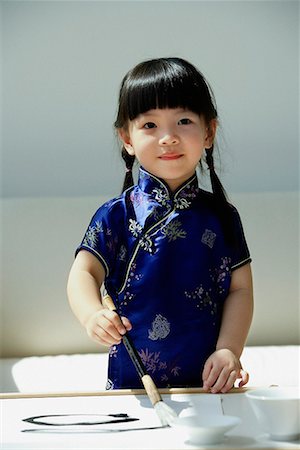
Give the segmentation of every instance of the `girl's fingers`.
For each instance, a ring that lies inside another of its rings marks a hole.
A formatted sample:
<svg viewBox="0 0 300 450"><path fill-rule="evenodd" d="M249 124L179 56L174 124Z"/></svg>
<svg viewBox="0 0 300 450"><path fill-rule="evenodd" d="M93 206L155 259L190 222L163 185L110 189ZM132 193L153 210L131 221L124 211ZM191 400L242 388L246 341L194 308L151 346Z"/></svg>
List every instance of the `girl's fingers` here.
<svg viewBox="0 0 300 450"><path fill-rule="evenodd" d="M219 374L219 370L213 367L212 367L206 380L205 378L204 381L203 386L204 390L209 390L216 382L218 378Z"/></svg>
<svg viewBox="0 0 300 450"><path fill-rule="evenodd" d="M237 372L234 370L228 370L227 368L223 368L218 377L216 381L211 388L211 392L214 393L221 392L225 392L230 389L231 389L233 385L237 375Z"/></svg>
<svg viewBox="0 0 300 450"><path fill-rule="evenodd" d="M118 335L122 335L126 333L126 329L119 317L115 312L107 310L104 310L102 316L104 318L109 322L109 325L106 321L105 325L105 329L109 332L110 334L113 328L120 334ZM122 336L117 336L120 337Z"/></svg>
<svg viewBox="0 0 300 450"><path fill-rule="evenodd" d="M102 313L96 317L94 323L89 326L87 330L90 337L100 343L104 345L109 346L113 344L117 344L121 342L122 336L126 331L124 327L120 322L117 316L113 312L112 316L106 312ZM118 319L119 323L118 325L121 332L121 334L118 330L113 322L114 320L116 323L114 315Z"/></svg>
<svg viewBox="0 0 300 450"><path fill-rule="evenodd" d="M226 393L227 392L231 389L233 388L235 380L236 380L237 376L237 372L235 370L230 373L226 382L220 390L222 393Z"/></svg>
<svg viewBox="0 0 300 450"><path fill-rule="evenodd" d="M101 344L109 347L110 346L114 344L118 345L121 341L121 339L116 339L113 337L100 326L96 326L92 332L90 336L91 336L93 340Z"/></svg>
<svg viewBox="0 0 300 450"><path fill-rule="evenodd" d="M106 347L110 347L112 344L113 346L113 344L104 338L103 338L99 336L95 333L93 333L92 338L95 342L102 345Z"/></svg>
<svg viewBox="0 0 300 450"><path fill-rule="evenodd" d="M112 317L102 316L101 320L98 321L97 325L100 329L101 337L103 334L106 338L108 334L114 341L120 341L122 337L122 336L126 331L125 327L121 324L119 319L118 316L115 317L119 320L117 322L114 317ZM99 329L97 332L98 336L99 334Z"/></svg>
<svg viewBox="0 0 300 450"><path fill-rule="evenodd" d="M133 328L132 327L131 323L128 318L122 316L122 319L121 317L124 327L125 327L127 331L129 331Z"/></svg>
<svg viewBox="0 0 300 450"><path fill-rule="evenodd" d="M212 365L209 361L209 360L205 363L202 375L203 387L205 389L207 385L208 387L207 381Z"/></svg>
<svg viewBox="0 0 300 450"><path fill-rule="evenodd" d="M241 387L248 383L249 379L249 373L246 371L242 369L240 371L240 375L242 379L241 380L239 383L239 387Z"/></svg>
<svg viewBox="0 0 300 450"><path fill-rule="evenodd" d="M123 336L126 332L132 329L132 326L129 320L125 317L120 318L115 312L106 309L102 309L93 317L87 328L88 335L96 342L106 346L116 345L120 344Z"/></svg>
<svg viewBox="0 0 300 450"><path fill-rule="evenodd" d="M91 331L93 332L89 332L88 334L91 339L98 344L100 344L104 346L109 347L112 345L109 341L109 339L105 339L105 336L102 337L100 332L99 334L95 331Z"/></svg>
<svg viewBox="0 0 300 450"><path fill-rule="evenodd" d="M232 371L228 373L227 369L223 369L217 380L212 386L210 390L213 393L221 392L224 393L228 392L229 390L233 388L235 382L241 375L242 379L239 383L239 387L241 387L245 385L249 380L249 375L246 371L242 370L241 370L239 374L236 370L232 370Z"/></svg>
<svg viewBox="0 0 300 450"><path fill-rule="evenodd" d="M239 387L245 386L249 379L249 374L242 369L240 362L233 353L227 350L221 350L212 354L205 363L202 375L203 385L203 390L215 393L220 392L224 393L230 390L234 385L236 380L242 378L239 383Z"/></svg>
<svg viewBox="0 0 300 450"><path fill-rule="evenodd" d="M132 329L132 326L129 320L125 317L121 317L121 320L120 317L113 311L105 310L104 314L103 312L104 317L105 317L111 322L121 335L123 335L128 331Z"/></svg>
<svg viewBox="0 0 300 450"><path fill-rule="evenodd" d="M110 346L114 344L120 344L123 336L126 332L132 329L132 326L129 320L125 316L120 320L119 316L115 312L109 311L105 311L100 320L97 329L96 334L104 344Z"/></svg>

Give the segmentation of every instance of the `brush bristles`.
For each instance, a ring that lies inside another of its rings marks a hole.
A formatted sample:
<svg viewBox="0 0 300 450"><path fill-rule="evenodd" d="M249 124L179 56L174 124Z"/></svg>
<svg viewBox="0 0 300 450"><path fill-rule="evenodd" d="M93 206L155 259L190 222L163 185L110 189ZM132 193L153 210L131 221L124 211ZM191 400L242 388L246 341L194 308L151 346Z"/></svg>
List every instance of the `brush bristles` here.
<svg viewBox="0 0 300 450"><path fill-rule="evenodd" d="M163 426L171 426L173 422L177 417L177 413L169 406L164 402L162 401L158 401L154 406L154 408Z"/></svg>

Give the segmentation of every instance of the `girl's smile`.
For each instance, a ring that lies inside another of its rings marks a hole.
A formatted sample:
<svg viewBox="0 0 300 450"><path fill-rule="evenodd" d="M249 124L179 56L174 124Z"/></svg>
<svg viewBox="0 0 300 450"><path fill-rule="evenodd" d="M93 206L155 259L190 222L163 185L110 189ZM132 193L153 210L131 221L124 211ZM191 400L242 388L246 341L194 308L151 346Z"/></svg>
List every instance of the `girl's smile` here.
<svg viewBox="0 0 300 450"><path fill-rule="evenodd" d="M213 121L208 126L202 117L192 111L180 108L168 108L164 109L153 109L141 114L135 119L129 122L128 130L120 129L120 136L123 142L125 148L130 155L135 155L141 165L149 172L165 181L173 191L193 175L205 148L211 147L214 138L216 127L215 121Z"/></svg>
<svg viewBox="0 0 300 450"><path fill-rule="evenodd" d="M175 160L181 158L183 158L181 157L183 156L176 153L165 153L158 158L162 159L164 161L170 161Z"/></svg>
<svg viewBox="0 0 300 450"><path fill-rule="evenodd" d="M163 155L159 157L160 159L168 161L172 160L176 160L182 157L183 155L175 153L164 153Z"/></svg>

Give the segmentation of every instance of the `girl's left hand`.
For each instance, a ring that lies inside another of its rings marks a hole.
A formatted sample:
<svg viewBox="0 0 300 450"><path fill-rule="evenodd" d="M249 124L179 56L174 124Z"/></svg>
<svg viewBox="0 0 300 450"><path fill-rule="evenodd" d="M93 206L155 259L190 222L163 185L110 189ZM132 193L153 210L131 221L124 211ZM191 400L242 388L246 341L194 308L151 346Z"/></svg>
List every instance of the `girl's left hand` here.
<svg viewBox="0 0 300 450"><path fill-rule="evenodd" d="M236 380L241 379L239 386L240 387L244 386L249 380L249 374L243 370L240 362L233 352L228 349L221 349L214 352L206 361L202 375L203 383L203 389L212 393L226 393L233 387Z"/></svg>

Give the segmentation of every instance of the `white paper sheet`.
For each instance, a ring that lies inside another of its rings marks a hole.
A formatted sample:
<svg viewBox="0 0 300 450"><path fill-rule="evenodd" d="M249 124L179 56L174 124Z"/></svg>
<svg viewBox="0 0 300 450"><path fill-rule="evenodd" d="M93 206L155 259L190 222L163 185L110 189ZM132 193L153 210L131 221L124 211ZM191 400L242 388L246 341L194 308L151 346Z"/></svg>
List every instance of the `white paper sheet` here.
<svg viewBox="0 0 300 450"><path fill-rule="evenodd" d="M220 449L224 450L243 449L300 449L300 442L281 443L270 441L269 437L262 433L244 394L232 394L218 395L202 394L179 394L163 395L163 400L181 416L192 414L223 414L239 416L243 422L228 433L223 443L215 446L196 446L189 443L178 429L170 428L162 428L152 429L161 426L160 422L146 395L123 395L52 398L12 399L2 400L2 450L67 449L77 450L82 449L120 450L118 449L145 450L156 449L160 450L183 449ZM114 414L125 413L130 416L139 418L138 421L119 424L96 425L84 427L66 427L63 432L59 427L42 426L25 423L22 419L34 416L52 414ZM33 432L23 432L28 429L37 430ZM144 431L137 428L150 428ZM104 429L113 431L103 433Z"/></svg>
<svg viewBox="0 0 300 450"><path fill-rule="evenodd" d="M3 449L47 448L56 449L60 448L85 449L114 449L123 448L138 449L157 448L161 449L178 448L185 448L184 440L176 430L170 428L139 431L139 428L161 427L161 423L149 401L148 397L144 395L132 396L118 396L23 399L3 400L2 408L3 416ZM21 420L33 416L55 414L114 414L117 413L124 413L140 419L138 421L113 424L73 427L56 427L36 425L24 422ZM197 395L176 394L171 396L164 396L164 401L180 415L198 411L204 411L216 414L222 414L220 397L203 394ZM103 432L103 429L115 431L113 432ZM133 431L115 432L124 429ZM22 430L39 430L31 432Z"/></svg>

